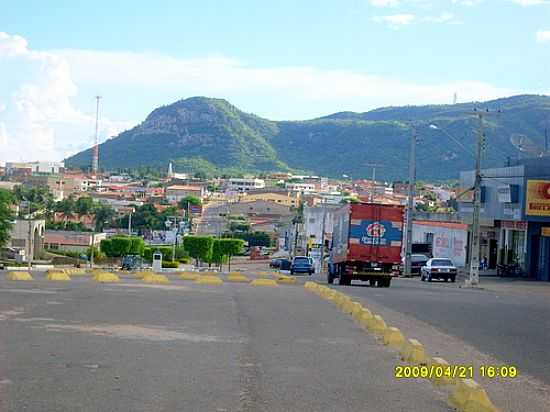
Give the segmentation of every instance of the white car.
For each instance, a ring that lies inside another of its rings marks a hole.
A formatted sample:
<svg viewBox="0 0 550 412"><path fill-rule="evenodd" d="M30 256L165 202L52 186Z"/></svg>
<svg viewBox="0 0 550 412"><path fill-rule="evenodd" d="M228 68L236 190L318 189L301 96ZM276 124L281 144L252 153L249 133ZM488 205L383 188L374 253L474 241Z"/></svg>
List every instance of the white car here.
<svg viewBox="0 0 550 412"><path fill-rule="evenodd" d="M451 279L451 282L455 282L457 273L457 269L449 258L432 258L427 261L426 265L421 268L421 280L430 282L434 279L442 279L446 282Z"/></svg>

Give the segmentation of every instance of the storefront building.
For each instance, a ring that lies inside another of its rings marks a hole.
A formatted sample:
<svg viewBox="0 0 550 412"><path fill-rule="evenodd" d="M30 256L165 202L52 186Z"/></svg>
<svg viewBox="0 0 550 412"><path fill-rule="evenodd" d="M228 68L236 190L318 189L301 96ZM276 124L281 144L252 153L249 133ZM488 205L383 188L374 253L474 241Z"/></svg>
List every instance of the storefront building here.
<svg viewBox="0 0 550 412"><path fill-rule="evenodd" d="M488 257L489 268L495 268L497 264L511 264L516 263L520 266L527 277L545 281L550 281L550 157L544 158L521 159L506 167L482 170L481 223L481 241L480 258ZM468 224L470 233L473 209L472 197L467 191L465 196L459 200L459 214L463 222ZM474 171L467 171L460 174L461 187L467 189L473 187Z"/></svg>

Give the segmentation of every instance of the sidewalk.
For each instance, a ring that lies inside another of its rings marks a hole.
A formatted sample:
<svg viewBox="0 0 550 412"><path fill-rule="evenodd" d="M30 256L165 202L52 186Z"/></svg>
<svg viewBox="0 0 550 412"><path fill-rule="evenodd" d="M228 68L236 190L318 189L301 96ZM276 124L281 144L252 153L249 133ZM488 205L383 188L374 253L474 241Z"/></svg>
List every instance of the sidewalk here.
<svg viewBox="0 0 550 412"><path fill-rule="evenodd" d="M539 281L526 278L510 277L498 277L496 274L496 270L490 270L486 271L481 271L480 274L479 286L480 288L497 292L518 293L535 293L550 296L550 282ZM457 280L458 283L463 283L468 277L468 273L464 271L460 271Z"/></svg>

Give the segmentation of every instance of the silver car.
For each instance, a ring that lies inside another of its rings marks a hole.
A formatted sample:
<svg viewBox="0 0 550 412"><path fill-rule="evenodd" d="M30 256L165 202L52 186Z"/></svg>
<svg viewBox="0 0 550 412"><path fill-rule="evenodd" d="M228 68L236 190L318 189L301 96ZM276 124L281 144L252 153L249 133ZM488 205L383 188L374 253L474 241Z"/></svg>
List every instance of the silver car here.
<svg viewBox="0 0 550 412"><path fill-rule="evenodd" d="M427 261L426 265L421 268L421 280L430 282L434 279L442 279L446 282L451 279L451 282L455 282L457 273L457 269L449 258L432 258Z"/></svg>

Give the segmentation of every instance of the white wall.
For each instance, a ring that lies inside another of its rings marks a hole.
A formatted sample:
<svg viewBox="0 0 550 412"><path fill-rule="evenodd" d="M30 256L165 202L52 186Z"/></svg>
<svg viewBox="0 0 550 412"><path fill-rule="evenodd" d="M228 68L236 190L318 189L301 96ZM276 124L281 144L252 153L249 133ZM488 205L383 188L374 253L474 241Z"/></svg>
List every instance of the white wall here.
<svg viewBox="0 0 550 412"><path fill-rule="evenodd" d="M426 233L433 233L433 248L432 253L434 257L446 257L451 259L455 265L460 267L465 266L466 258L467 233L466 229L460 229L426 225L413 223L413 243L422 243L426 241Z"/></svg>

